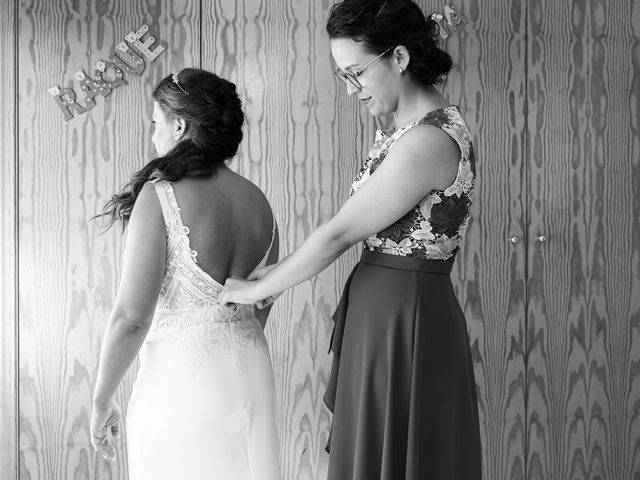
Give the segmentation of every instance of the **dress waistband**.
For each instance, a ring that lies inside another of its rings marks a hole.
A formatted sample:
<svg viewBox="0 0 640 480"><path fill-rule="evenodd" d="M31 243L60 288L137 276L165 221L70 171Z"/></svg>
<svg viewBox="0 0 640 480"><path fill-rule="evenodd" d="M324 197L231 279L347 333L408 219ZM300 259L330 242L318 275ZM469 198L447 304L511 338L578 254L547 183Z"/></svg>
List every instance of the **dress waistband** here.
<svg viewBox="0 0 640 480"><path fill-rule="evenodd" d="M453 269L454 259L448 260L444 260L422 259L414 257L406 257L398 255L386 254L373 251L363 250L360 261L366 263L380 266L405 270L449 275Z"/></svg>

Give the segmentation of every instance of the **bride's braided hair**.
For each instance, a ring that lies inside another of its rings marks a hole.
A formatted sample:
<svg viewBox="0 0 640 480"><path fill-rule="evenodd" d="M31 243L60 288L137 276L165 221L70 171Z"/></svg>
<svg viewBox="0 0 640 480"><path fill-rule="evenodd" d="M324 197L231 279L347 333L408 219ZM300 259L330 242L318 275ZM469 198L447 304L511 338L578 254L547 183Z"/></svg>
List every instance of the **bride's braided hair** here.
<svg viewBox="0 0 640 480"><path fill-rule="evenodd" d="M242 127L244 120L242 106L234 84L214 74L200 69L188 68L166 77L158 84L152 95L168 119L180 118L185 121L188 138L179 142L173 149L164 155L153 159L141 169L133 174L131 181L118 193L114 194L97 217L106 218L105 228L109 228L119 219L125 228L136 200L142 188L147 181L157 178L172 181L176 181L186 177L207 178L214 174L219 165L235 155L243 136Z"/></svg>

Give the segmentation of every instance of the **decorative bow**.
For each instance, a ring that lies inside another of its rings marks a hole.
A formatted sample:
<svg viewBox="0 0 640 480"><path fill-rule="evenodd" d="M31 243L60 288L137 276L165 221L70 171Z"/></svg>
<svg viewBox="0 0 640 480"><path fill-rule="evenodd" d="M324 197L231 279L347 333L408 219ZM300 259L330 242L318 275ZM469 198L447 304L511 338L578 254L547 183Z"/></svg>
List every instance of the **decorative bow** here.
<svg viewBox="0 0 640 480"><path fill-rule="evenodd" d="M446 5L444 7L444 14L435 11L430 17L432 19L438 24L439 35L444 42L449 37L451 33L457 30L457 26L463 23L468 23L468 20L453 7Z"/></svg>

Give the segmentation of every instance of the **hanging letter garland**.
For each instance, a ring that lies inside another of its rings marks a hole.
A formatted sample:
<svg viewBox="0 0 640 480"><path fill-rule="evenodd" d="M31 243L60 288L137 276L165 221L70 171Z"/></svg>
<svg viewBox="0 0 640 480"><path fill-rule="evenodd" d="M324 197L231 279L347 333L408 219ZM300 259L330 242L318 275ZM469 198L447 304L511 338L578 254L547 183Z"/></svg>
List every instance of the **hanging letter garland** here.
<svg viewBox="0 0 640 480"><path fill-rule="evenodd" d="M52 86L47 90L53 97L63 114L65 121L70 120L73 116L83 114L96 105L94 98L99 94L106 98L114 89L128 83L124 78L124 73L134 76L138 76L142 74L146 66L143 56L150 62L155 60L160 54L166 50L166 46L159 42L155 49L151 49L156 40L153 36L149 36L146 40L142 41L142 37L149 31L148 25L142 25L137 32L130 32L126 35L125 40L118 43L114 52L107 60L101 60L95 63L93 67L92 78L81 68L73 74L73 78L79 83L82 91L81 96L84 100L83 105L77 102L75 91L71 88L62 88L57 85ZM130 45L134 47L141 55L136 54Z"/></svg>

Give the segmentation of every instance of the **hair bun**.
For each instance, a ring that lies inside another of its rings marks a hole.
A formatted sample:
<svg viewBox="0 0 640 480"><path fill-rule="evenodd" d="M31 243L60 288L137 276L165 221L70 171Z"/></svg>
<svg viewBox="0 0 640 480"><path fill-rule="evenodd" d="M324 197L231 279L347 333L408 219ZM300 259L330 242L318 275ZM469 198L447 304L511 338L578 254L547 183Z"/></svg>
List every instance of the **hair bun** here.
<svg viewBox="0 0 640 480"><path fill-rule="evenodd" d="M330 38L350 38L363 44L369 51L379 55L393 46L402 45L408 49L410 57L408 69L415 78L423 84L429 86L440 82L445 78L451 67L451 57L439 47L441 33L436 19L430 17L426 18L420 7L413 0L343 0L331 8L326 28Z"/></svg>
<svg viewBox="0 0 640 480"><path fill-rule="evenodd" d="M428 16L425 20L424 30L424 34L430 38L435 42L439 41L440 33L440 27L437 21L433 19L434 14Z"/></svg>

